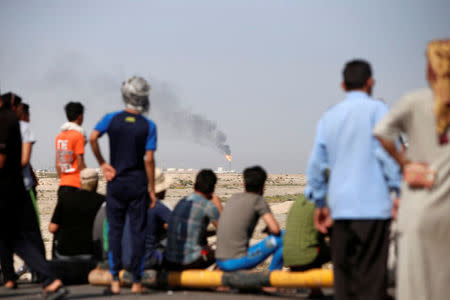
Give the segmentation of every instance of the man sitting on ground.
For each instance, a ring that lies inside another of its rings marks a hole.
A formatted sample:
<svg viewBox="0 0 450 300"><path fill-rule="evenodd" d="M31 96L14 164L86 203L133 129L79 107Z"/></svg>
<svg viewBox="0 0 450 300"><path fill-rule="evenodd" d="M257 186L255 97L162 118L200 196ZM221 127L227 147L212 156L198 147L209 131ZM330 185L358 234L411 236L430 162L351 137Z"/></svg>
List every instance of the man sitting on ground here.
<svg viewBox="0 0 450 300"><path fill-rule="evenodd" d="M217 235L217 248L216 253L217 261L217 265L221 270L228 271L233 271L253 268L262 262L268 257L273 254L272 261L268 270L274 270L281 269L283 264L282 253L282 240L280 228L272 213L269 206L263 197L265 183L267 176L266 172L259 166L244 169L244 183L246 192L233 195L227 202L223 212L220 217ZM253 233L255 227L260 216L266 224L270 233L269 237L249 248L249 241Z"/></svg>
<svg viewBox="0 0 450 300"><path fill-rule="evenodd" d="M319 268L324 264L331 260L331 253L329 244L326 243L324 234L320 233L314 226L314 212L315 208L313 203L308 200L302 195L294 202L289 211L286 223L286 231L283 240L283 255L284 265L290 268L291 271L305 271L310 269ZM321 289L311 289L310 298L321 297L323 296Z"/></svg>
<svg viewBox="0 0 450 300"><path fill-rule="evenodd" d="M55 208L49 227L49 231L55 235L54 253L57 258L58 255L69 256L83 254L93 254L92 243L92 228L94 220L98 210L106 198L96 192L98 184L98 174L96 170L89 168L81 170L81 190L77 190L67 193L65 198L58 202Z"/></svg>
<svg viewBox="0 0 450 300"><path fill-rule="evenodd" d="M52 271L63 279L68 284L78 284L87 282L87 278L89 271L95 267L96 263L94 256L92 237L92 229L95 217L97 212L104 201L104 196L100 194L96 193L98 182L98 173L94 169L86 168L81 171L81 190L67 191L62 199L57 202L49 227L49 231L54 234L53 255L53 260L49 262Z"/></svg>
<svg viewBox="0 0 450 300"><path fill-rule="evenodd" d="M207 227L210 222L217 228L218 221L222 208L219 197L214 195L214 191L217 178L213 171L208 169L204 169L199 172L196 178L194 189L194 193L180 200L174 209L169 220L168 233L168 243L164 258L168 269L174 270L197 269L204 269L215 263L214 252L207 244Z"/></svg>

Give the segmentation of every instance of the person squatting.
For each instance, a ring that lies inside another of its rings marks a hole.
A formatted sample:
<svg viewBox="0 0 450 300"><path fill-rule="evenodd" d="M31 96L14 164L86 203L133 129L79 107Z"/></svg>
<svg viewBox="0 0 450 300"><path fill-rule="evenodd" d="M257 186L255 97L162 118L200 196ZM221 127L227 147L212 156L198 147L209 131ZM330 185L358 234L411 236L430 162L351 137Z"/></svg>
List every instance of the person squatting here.
<svg viewBox="0 0 450 300"><path fill-rule="evenodd" d="M384 102L371 97L375 82L371 65L366 61L358 59L345 64L342 74L342 87L346 94L345 99L327 110L318 122L314 145L308 162L305 195L294 202L288 214L286 227L282 230L264 197L267 174L261 166L252 166L243 171L243 192L233 195L224 205L215 191L217 176L211 169L201 169L196 176L192 193L180 199L172 210L162 202L171 183L161 169L155 168L155 152L157 148L157 125L144 115L149 111L151 86L144 78L135 76L122 83L121 93L125 108L105 115L99 120L89 138L90 146L107 182L106 197L96 193L99 175L94 169L87 168L84 159L87 136L83 128L84 106L78 102L70 102L65 106L66 120L55 140L55 165L59 178L56 206L48 230L54 234L52 260L46 260L39 224L36 196L37 179L30 164L31 150L36 140L29 126L29 107L14 93L2 94L0 100L0 259L5 288L17 288L18 275L13 268L13 252L24 259L26 268L35 273L34 280L43 283L43 296L48 299L59 299L69 293L64 284L87 282L87 273L96 267L109 270L113 279L104 294L115 295L121 292L119 273L124 268L132 274L131 292L135 294L147 293L141 282L144 269L175 271L214 268L228 272L251 270L271 256L269 271L287 268L291 271L303 271L320 267L331 260L333 264L335 299L387 299L387 261L391 220L398 216L399 245L396 299L445 299L450 292L449 237L450 191L448 131L450 123L450 40L435 40L428 45L426 75L431 88L406 95L390 111ZM257 222L261 219L266 226L267 238L250 246ZM109 160L104 159L98 140L106 134L109 138ZM310 295L313 299L322 296L320 289L312 289ZM217 234L217 244L208 244L208 236Z"/></svg>

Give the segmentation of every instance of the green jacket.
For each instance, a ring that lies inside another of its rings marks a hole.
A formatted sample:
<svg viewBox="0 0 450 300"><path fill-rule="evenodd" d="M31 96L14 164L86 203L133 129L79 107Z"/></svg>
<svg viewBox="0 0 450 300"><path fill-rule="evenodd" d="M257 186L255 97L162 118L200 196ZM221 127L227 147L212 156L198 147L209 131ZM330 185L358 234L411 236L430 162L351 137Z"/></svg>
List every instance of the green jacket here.
<svg viewBox="0 0 450 300"><path fill-rule="evenodd" d="M288 214L286 225L286 231L284 236L283 257L285 266L299 266L312 263L318 254L318 248L320 244L319 237L319 233L314 226L313 218L315 208L313 203L309 201L303 196L302 196L294 202Z"/></svg>

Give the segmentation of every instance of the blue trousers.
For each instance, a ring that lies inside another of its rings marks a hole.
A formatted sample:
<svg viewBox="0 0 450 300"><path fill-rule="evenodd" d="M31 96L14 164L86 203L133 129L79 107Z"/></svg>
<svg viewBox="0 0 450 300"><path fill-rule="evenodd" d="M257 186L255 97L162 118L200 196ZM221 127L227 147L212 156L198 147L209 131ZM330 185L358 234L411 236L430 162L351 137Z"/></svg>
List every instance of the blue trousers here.
<svg viewBox="0 0 450 300"><path fill-rule="evenodd" d="M270 235L267 238L249 248L246 256L234 259L221 260L217 260L216 263L219 268L224 271L233 271L249 269L253 268L264 261L268 257L273 254L272 260L269 266L270 271L274 270L278 270L282 268L283 264L283 258L282 254L283 248L283 242L282 235L278 236Z"/></svg>
<svg viewBox="0 0 450 300"><path fill-rule="evenodd" d="M133 282L140 282L144 265L144 251L145 233L147 218L147 212L150 202L147 186L147 180L145 176L142 178L136 178L132 177L122 178L116 178L111 182L107 183L106 210L109 227L108 237L109 241L109 247L108 258L110 267L110 271L114 280L119 280L119 271L123 268L122 259L122 244L121 244L126 215L130 217L131 253L131 268L133 276Z"/></svg>

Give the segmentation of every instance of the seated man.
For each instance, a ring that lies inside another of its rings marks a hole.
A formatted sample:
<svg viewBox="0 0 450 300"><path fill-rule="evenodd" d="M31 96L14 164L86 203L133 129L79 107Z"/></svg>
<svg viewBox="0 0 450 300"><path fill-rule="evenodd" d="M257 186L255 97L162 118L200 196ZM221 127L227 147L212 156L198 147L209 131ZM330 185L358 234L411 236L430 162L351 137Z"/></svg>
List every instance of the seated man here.
<svg viewBox="0 0 450 300"><path fill-rule="evenodd" d="M290 268L291 271L304 271L315 268L320 268L325 263L331 260L330 246L325 241L325 235L319 232L314 225L314 212L315 208L313 203L308 200L302 195L294 203L288 213L286 224L286 231L283 240L283 253L284 265ZM317 297L322 296L321 289L312 289L309 297Z"/></svg>
<svg viewBox="0 0 450 300"><path fill-rule="evenodd" d="M169 220L168 233L168 244L165 253L165 258L166 267L171 270L200 269L207 268L215 262L214 253L207 244L207 227L210 222L217 228L217 224L222 208L219 197L213 194L217 178L213 171L208 169L204 169L199 172L196 178L194 189L194 193L180 200L174 209Z"/></svg>
<svg viewBox="0 0 450 300"><path fill-rule="evenodd" d="M221 270L228 271L233 271L252 268L263 262L266 258L274 254L268 270L274 270L281 269L283 263L282 256L282 240L280 228L271 211L269 206L263 197L265 183L267 176L266 172L259 166L244 169L244 183L246 192L234 195L228 200L219 220L219 225L217 235L217 248L216 253L217 265ZM249 241L253 233L255 227L260 216L266 224L270 233L269 237L249 248Z"/></svg>
<svg viewBox="0 0 450 300"><path fill-rule="evenodd" d="M98 210L104 201L105 197L96 192L98 183L98 174L96 170L92 169L83 169L81 173L81 190L75 190L69 193L57 203L49 227L49 231L55 235L54 250L53 252L57 258L58 255L69 256L84 254L93 254L92 243L92 229L94 220Z"/></svg>
<svg viewBox="0 0 450 300"><path fill-rule="evenodd" d="M49 231L54 234L53 259L50 263L52 269L56 274L60 275L69 283L79 283L87 281L87 273L96 265L93 256L94 252L92 238L92 229L95 217L105 198L103 195L96 193L98 182L98 173L93 169L84 168L80 173L81 181L81 190L68 191L58 202L55 208L49 227Z"/></svg>

